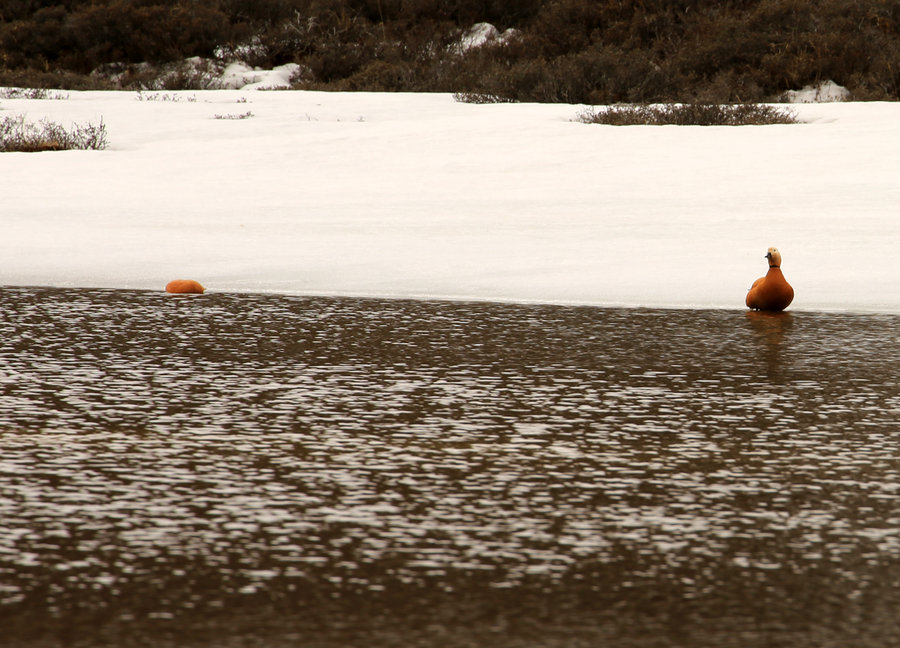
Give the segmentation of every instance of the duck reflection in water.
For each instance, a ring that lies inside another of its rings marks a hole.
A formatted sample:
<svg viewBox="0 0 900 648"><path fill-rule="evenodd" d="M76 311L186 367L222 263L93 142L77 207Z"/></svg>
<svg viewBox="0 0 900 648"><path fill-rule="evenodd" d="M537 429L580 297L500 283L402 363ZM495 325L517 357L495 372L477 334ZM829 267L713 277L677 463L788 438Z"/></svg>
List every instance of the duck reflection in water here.
<svg viewBox="0 0 900 648"><path fill-rule="evenodd" d="M782 377L785 368L782 354L783 348L793 326L794 319L792 312L752 311L746 311L746 319L752 332L754 341L761 350L766 363L767 375L770 379L778 379Z"/></svg>

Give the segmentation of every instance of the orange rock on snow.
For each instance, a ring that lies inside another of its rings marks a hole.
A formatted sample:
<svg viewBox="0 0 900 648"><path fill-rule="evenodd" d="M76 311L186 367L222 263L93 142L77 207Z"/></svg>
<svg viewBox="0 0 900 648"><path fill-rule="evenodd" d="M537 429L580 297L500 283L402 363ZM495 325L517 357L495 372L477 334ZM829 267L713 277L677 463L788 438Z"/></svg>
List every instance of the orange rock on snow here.
<svg viewBox="0 0 900 648"><path fill-rule="evenodd" d="M179 279L168 282L165 289L167 293L191 293L200 294L204 292L204 288L199 282L192 280Z"/></svg>
<svg viewBox="0 0 900 648"><path fill-rule="evenodd" d="M752 310L777 311L782 311L792 302L794 294L793 288L785 279L780 268L782 260L780 252L775 247L769 247L766 255L769 265L769 269L766 275L754 281L746 297L746 305Z"/></svg>

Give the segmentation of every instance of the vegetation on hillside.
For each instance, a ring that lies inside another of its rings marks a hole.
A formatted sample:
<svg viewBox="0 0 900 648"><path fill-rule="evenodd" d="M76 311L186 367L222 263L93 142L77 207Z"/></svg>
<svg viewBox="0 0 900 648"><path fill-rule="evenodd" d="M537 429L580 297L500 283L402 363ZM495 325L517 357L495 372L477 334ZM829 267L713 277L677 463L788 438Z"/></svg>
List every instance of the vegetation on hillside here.
<svg viewBox="0 0 900 648"><path fill-rule="evenodd" d="M136 0L0 0L0 85L77 88L94 87L145 88L154 68L195 56L220 60L239 59L261 68L295 61L304 70L297 87L344 90L437 91L508 100L602 104L621 102L751 102L774 98L784 91L830 79L850 89L854 98L900 100L900 0L521 0ZM514 35L465 51L455 47L464 31L477 22L489 22ZM167 89L196 87L202 76L179 74L167 76Z"/></svg>

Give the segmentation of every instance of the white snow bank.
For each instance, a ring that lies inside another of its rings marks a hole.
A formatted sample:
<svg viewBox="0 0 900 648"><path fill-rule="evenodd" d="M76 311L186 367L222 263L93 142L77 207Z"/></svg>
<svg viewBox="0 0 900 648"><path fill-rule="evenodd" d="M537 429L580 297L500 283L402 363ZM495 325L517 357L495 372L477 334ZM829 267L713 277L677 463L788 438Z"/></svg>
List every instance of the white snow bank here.
<svg viewBox="0 0 900 648"><path fill-rule="evenodd" d="M827 80L815 86L809 85L798 91L791 90L784 93L783 98L786 103L819 103L849 101L850 93L845 87L841 86L830 80Z"/></svg>
<svg viewBox="0 0 900 648"><path fill-rule="evenodd" d="M0 114L25 114L30 121L45 118L64 124L105 121L111 146L108 150L0 155L0 285L82 286L162 289L171 278L195 278L212 291L255 291L563 302L611 305L742 308L747 287L766 271L765 248L778 245L784 256L783 270L797 293L792 309L841 309L900 312L900 184L900 104L872 103L803 104L795 107L805 124L763 127L611 127L573 122L582 106L522 104L473 105L455 102L449 95L222 91L169 93L154 101L139 101L129 92L70 92L68 100L1 100Z"/></svg>
<svg viewBox="0 0 900 648"><path fill-rule="evenodd" d="M238 89L266 89L287 88L291 87L292 82L298 75L300 71L300 66L294 63L282 65L270 70L264 70L251 67L241 62L234 62L225 67L218 84L223 88Z"/></svg>
<svg viewBox="0 0 900 648"><path fill-rule="evenodd" d="M456 47L456 52L462 54L475 49L491 44L503 44L514 38L518 37L520 33L517 29L510 28L501 33L493 24L482 22L474 25L462 35Z"/></svg>
<svg viewBox="0 0 900 648"><path fill-rule="evenodd" d="M186 77L195 82L195 86L210 89L274 89L289 88L301 75L305 68L293 63L280 66L273 69L263 69L252 67L237 59L226 65L219 60L199 57L191 57L175 63L167 64L161 67L148 63L127 64L115 63L101 66L93 71L92 75L120 84L132 75L138 75L149 78L155 77L153 81L148 83L148 90L160 90ZM239 49L245 53L250 44Z"/></svg>

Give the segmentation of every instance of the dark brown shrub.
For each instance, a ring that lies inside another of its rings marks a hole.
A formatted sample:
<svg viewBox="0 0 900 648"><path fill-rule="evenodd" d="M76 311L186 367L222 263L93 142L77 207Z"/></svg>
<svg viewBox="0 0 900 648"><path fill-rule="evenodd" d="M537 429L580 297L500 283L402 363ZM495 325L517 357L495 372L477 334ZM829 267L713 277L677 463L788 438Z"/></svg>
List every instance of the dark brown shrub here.
<svg viewBox="0 0 900 648"><path fill-rule="evenodd" d="M33 88L48 88L72 90L88 90L92 89L107 90L115 89L114 85L106 80L66 71L50 72L28 68L11 70L0 68L0 86L9 86Z"/></svg>
<svg viewBox="0 0 900 648"><path fill-rule="evenodd" d="M607 3L589 2L585 0L564 0L547 5L531 26L526 37L527 44L539 57L554 58L580 51L591 45L594 32L602 33L607 25L605 20L606 14L604 7Z"/></svg>
<svg viewBox="0 0 900 648"><path fill-rule="evenodd" d="M507 68L496 69L476 91L520 101L537 102L593 103L608 103L620 101L645 101L662 99L666 93L666 80L661 70L641 53L627 53L611 47L557 58L551 61L540 59L523 60Z"/></svg>
<svg viewBox="0 0 900 648"><path fill-rule="evenodd" d="M38 10L28 19L14 21L6 24L0 22L0 61L6 67L13 68L45 65L49 61L54 61L58 53L70 49L72 44L65 26L67 15L65 8L61 6L55 6Z"/></svg>
<svg viewBox="0 0 900 648"><path fill-rule="evenodd" d="M743 103L764 101L772 92L767 92L760 84L760 74L752 68L747 68L743 71L727 70L717 73L712 79L695 81L687 86L693 89L693 99L700 103L716 103L725 102Z"/></svg>
<svg viewBox="0 0 900 648"><path fill-rule="evenodd" d="M210 56L218 44L226 42L231 35L226 17L215 10L202 6L190 7L154 5L141 7L118 0L112 4L91 6L73 15L69 27L75 46L81 56L73 55L73 60L82 59L84 68L91 69L103 63L114 62L159 62L172 61L191 56Z"/></svg>
<svg viewBox="0 0 900 648"><path fill-rule="evenodd" d="M650 105L609 106L596 110L584 111L578 115L577 120L587 123L622 126L633 125L675 125L730 126L789 124L798 123L794 111L767 105L755 104L666 104Z"/></svg>
<svg viewBox="0 0 900 648"><path fill-rule="evenodd" d="M338 87L342 90L351 91L365 90L370 91L402 91L410 89L414 83L409 67L402 63L391 63L381 60L376 60L367 64L354 74L340 83Z"/></svg>
<svg viewBox="0 0 900 648"><path fill-rule="evenodd" d="M106 128L102 121L98 124L74 124L70 130L54 122L45 121L35 124L26 121L23 116L8 116L0 120L0 152L38 152L76 149L89 150L102 150L108 146Z"/></svg>

